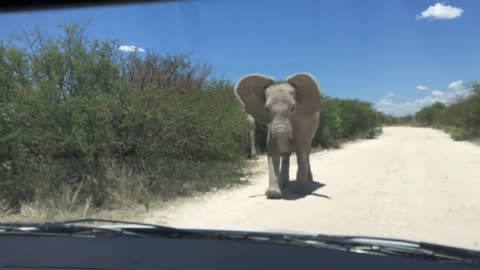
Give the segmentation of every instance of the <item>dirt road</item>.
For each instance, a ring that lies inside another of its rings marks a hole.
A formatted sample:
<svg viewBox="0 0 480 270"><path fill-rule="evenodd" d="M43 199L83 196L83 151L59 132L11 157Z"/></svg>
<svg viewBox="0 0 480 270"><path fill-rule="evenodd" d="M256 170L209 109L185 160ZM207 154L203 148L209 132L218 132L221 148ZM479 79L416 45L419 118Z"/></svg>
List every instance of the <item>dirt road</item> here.
<svg viewBox="0 0 480 270"><path fill-rule="evenodd" d="M256 168L259 172L246 186L236 189L207 194L198 198L180 200L162 209L149 213L144 221L182 227L233 229L289 230L315 233L364 235L428 241L476 249L480 249L480 147L467 142L454 142L445 133L431 129L402 127L388 127L378 139L361 141L345 145L342 149L315 153L311 157L311 166L318 189L311 195L301 198L291 195L285 200L267 200L263 193L267 185L266 158L260 157ZM290 172L291 179L295 176L296 167L294 159Z"/></svg>

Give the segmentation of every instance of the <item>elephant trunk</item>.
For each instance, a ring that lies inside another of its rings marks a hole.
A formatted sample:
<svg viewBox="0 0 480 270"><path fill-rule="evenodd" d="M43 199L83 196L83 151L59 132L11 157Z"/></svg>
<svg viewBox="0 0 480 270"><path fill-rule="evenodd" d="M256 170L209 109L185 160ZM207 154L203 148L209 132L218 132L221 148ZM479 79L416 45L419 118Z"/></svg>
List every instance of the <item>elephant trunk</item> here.
<svg viewBox="0 0 480 270"><path fill-rule="evenodd" d="M276 139L278 149L281 154L289 153L291 151L290 146L290 136L287 134L289 133L280 133L275 137Z"/></svg>
<svg viewBox="0 0 480 270"><path fill-rule="evenodd" d="M288 118L278 117L277 117L273 119L272 124L272 135L276 140L279 152L282 153L289 153L290 151L290 140L292 136L292 129L291 124Z"/></svg>

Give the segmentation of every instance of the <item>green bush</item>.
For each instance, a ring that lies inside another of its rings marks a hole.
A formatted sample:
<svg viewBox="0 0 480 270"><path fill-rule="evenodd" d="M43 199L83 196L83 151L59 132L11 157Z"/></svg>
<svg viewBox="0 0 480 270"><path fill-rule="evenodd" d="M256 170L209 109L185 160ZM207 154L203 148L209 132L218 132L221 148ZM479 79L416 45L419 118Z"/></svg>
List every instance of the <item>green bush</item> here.
<svg viewBox="0 0 480 270"><path fill-rule="evenodd" d="M381 127L380 116L370 103L349 99L337 99L326 97L322 97L321 104L320 125L314 138L313 144L325 147L338 147L338 142L360 138L375 138L381 131Z"/></svg>
<svg viewBox="0 0 480 270"><path fill-rule="evenodd" d="M421 125L426 126L430 126L434 124L439 122L443 114L445 109L445 105L443 103L437 102L432 105L428 107L426 107L417 112L415 116L416 121Z"/></svg>
<svg viewBox="0 0 480 270"><path fill-rule="evenodd" d="M210 79L209 66L191 64L188 55L161 55L150 52L144 56L134 53L124 56L118 50L119 44L114 41L89 40L78 25L63 26L63 36L50 37L38 32L32 34L28 40L21 40L8 44L0 44L0 198L15 207L40 195L47 197L65 186L82 186L79 197L91 197L92 205L99 208L112 200L112 182L107 172L118 165L131 173L131 181L138 182L153 171L163 172L146 177L150 186L166 185L170 186L148 190L167 196L162 190L168 190L170 195L175 195L187 186L197 188L204 182L230 182L239 178L227 178L240 173L245 150L247 123L240 105L232 94L232 83Z"/></svg>
<svg viewBox="0 0 480 270"><path fill-rule="evenodd" d="M342 119L340 115L339 105L339 101L340 100L322 96L321 101L320 124L316 134L315 135L313 143L314 146L320 145L326 147L338 146L338 142L341 138L341 131Z"/></svg>
<svg viewBox="0 0 480 270"><path fill-rule="evenodd" d="M468 140L480 137L480 84L476 83L471 83L472 89L471 94L467 97L447 106L440 103L436 103L431 106L423 108L423 109L416 113L415 118L417 122L424 126L430 126L444 129L452 135L455 140Z"/></svg>
<svg viewBox="0 0 480 270"><path fill-rule="evenodd" d="M460 141L472 139L475 138L469 132L464 129L460 128L456 128L455 127L451 128L445 128L446 131L451 134L452 139L457 140L455 141Z"/></svg>
<svg viewBox="0 0 480 270"><path fill-rule="evenodd" d="M384 114L386 113L379 112L380 121L383 126L402 126L408 125L406 126L411 126L415 124L415 119L413 115L399 116L401 117Z"/></svg>

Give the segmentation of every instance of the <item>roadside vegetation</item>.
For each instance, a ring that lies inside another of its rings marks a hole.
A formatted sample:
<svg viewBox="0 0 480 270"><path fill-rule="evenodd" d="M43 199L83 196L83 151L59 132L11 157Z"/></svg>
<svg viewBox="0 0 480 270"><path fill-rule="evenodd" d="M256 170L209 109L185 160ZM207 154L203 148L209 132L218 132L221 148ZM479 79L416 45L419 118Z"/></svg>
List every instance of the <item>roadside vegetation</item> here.
<svg viewBox="0 0 480 270"><path fill-rule="evenodd" d="M382 113L380 113L380 117L382 125L383 126L411 126L415 125L415 118L413 115L399 116L395 116L389 115Z"/></svg>
<svg viewBox="0 0 480 270"><path fill-rule="evenodd" d="M4 215L15 215L26 218L49 220L93 215L98 210L126 208L142 205L148 207L152 201L163 201L240 183L241 177L246 177L246 138L247 123L242 109L232 93L232 82L213 78L210 66L193 63L188 55L165 55L153 51L125 53L118 51L119 41L90 39L80 25L61 25L62 33L53 37L37 31L0 42L0 212ZM373 138L381 132L381 117L369 103L356 100L346 100L322 97L321 125L314 141L315 146L328 147L337 146L342 141L360 138ZM265 127L257 126L258 148L265 149Z"/></svg>
<svg viewBox="0 0 480 270"><path fill-rule="evenodd" d="M472 83L472 88L471 93L467 98L459 100L450 105L446 105L438 102L417 112L415 116L416 123L421 126L427 126L442 129L449 133L454 140L467 140L478 141L480 138L480 83Z"/></svg>

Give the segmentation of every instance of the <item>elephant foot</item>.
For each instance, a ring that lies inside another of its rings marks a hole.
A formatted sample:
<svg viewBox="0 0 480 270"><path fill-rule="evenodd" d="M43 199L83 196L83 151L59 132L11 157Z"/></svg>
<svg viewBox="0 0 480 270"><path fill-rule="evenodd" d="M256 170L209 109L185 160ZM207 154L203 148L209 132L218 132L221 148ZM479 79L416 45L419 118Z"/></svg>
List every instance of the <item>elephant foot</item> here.
<svg viewBox="0 0 480 270"><path fill-rule="evenodd" d="M302 182L298 182L296 188L296 193L300 195L306 195L311 193L310 183L309 183L310 180L307 181L309 182Z"/></svg>
<svg viewBox="0 0 480 270"><path fill-rule="evenodd" d="M282 197L282 193L280 189L278 188L273 188L269 187L266 191L265 194L268 199L281 199Z"/></svg>
<svg viewBox="0 0 480 270"><path fill-rule="evenodd" d="M281 187L283 188L286 188L288 186L289 182L289 181L287 178L285 181L284 179L281 183Z"/></svg>

